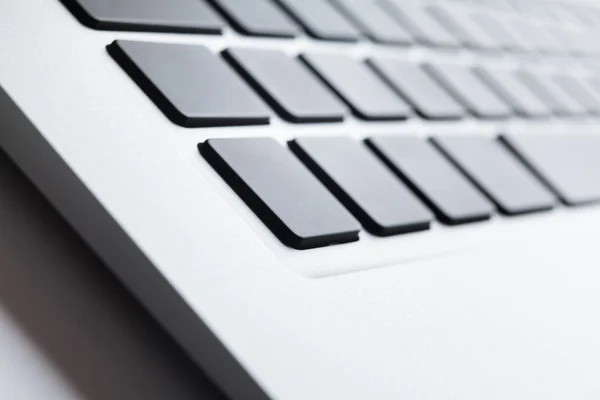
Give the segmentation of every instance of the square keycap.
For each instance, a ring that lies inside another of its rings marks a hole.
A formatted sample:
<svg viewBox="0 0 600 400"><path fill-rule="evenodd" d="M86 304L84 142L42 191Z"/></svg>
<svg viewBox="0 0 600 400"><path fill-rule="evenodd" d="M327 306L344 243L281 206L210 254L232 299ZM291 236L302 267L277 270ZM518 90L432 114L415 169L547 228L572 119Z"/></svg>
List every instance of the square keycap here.
<svg viewBox="0 0 600 400"><path fill-rule="evenodd" d="M368 62L392 87L396 89L411 106L423 117L429 119L459 119L465 115L466 110L451 96L428 74L418 65L407 62L389 58L372 58Z"/></svg>
<svg viewBox="0 0 600 400"><path fill-rule="evenodd" d="M221 18L202 0L89 0L61 0L83 24L95 29L106 30L156 31L165 32L214 33L220 33L223 26Z"/></svg>
<svg viewBox="0 0 600 400"><path fill-rule="evenodd" d="M552 110L554 114L561 116L575 116L587 114L586 109L580 104L546 74L522 70L516 74L522 83L528 87L534 94Z"/></svg>
<svg viewBox="0 0 600 400"><path fill-rule="evenodd" d="M261 50L236 48L227 50L224 55L234 66L282 117L290 121L299 123L312 122L327 122L342 121L347 111L345 104L316 76L298 58L293 58L278 50Z"/></svg>
<svg viewBox="0 0 600 400"><path fill-rule="evenodd" d="M271 0L212 0L228 17L231 23L235 28L246 35L255 36L282 37L295 37L299 31L299 27L282 9Z"/></svg>
<svg viewBox="0 0 600 400"><path fill-rule="evenodd" d="M203 46L129 41L116 41L107 47L110 54L165 114L171 121L186 127L269 124L270 111L264 103L238 75L219 57Z"/></svg>
<svg viewBox="0 0 600 400"><path fill-rule="evenodd" d="M501 136L502 142L518 156L542 181L546 183L565 204L572 206L600 201L600 160L598 156L600 152L600 137L593 135L572 134L518 135L505 134Z"/></svg>
<svg viewBox="0 0 600 400"><path fill-rule="evenodd" d="M511 108L494 93L474 72L471 68L462 65L442 64L435 64L429 63L422 67L433 77L468 110L477 117L486 119L505 118L511 115Z"/></svg>
<svg viewBox="0 0 600 400"><path fill-rule="evenodd" d="M525 117L531 118L549 116L552 110L543 102L526 86L519 80L514 71L478 67L474 70L476 74L488 84L493 91L509 105L518 114Z"/></svg>
<svg viewBox="0 0 600 400"><path fill-rule="evenodd" d="M356 42L361 36L360 31L328 1L320 0L277 0L305 29L310 35L318 39L334 41L343 41Z"/></svg>
<svg viewBox="0 0 600 400"><path fill-rule="evenodd" d="M493 15L482 12L471 13L472 20L478 25L480 29L486 33L491 38L503 49L513 51L524 50L525 47L518 38L514 36L504 23Z"/></svg>
<svg viewBox="0 0 600 400"><path fill-rule="evenodd" d="M560 87L580 104L591 114L600 114L600 94L596 93L589 85L589 84L582 79L573 76L563 75L556 75L553 79Z"/></svg>
<svg viewBox="0 0 600 400"><path fill-rule="evenodd" d="M551 192L507 149L498 140L482 137L457 137L438 137L432 138L432 142L445 155L475 184L493 201L501 212L510 215L516 215L530 212L547 210L553 208L555 199Z"/></svg>
<svg viewBox="0 0 600 400"><path fill-rule="evenodd" d="M500 46L470 18L469 13L461 9L456 8L443 4L435 4L429 6L427 10L434 18L456 37L466 46L474 49L483 50L496 50Z"/></svg>
<svg viewBox="0 0 600 400"><path fill-rule="evenodd" d="M409 45L413 43L413 37L382 8L373 0L331 0L333 4L357 26L365 35L375 42L387 44L392 44Z"/></svg>
<svg viewBox="0 0 600 400"><path fill-rule="evenodd" d="M349 138L339 137L329 138L301 138L290 142L290 148L305 164L354 215L368 231L376 235L384 236L428 229L430 224L431 214L415 195L361 143Z"/></svg>
<svg viewBox="0 0 600 400"><path fill-rule="evenodd" d="M449 224L456 224L479 221L489 219L493 211L493 206L481 192L449 161L427 141L416 137L384 136L369 138L367 143L373 150L435 213L442 222Z"/></svg>
<svg viewBox="0 0 600 400"><path fill-rule="evenodd" d="M358 117L369 120L396 120L405 119L409 116L411 111L408 105L365 63L350 56L344 55L316 53L302 55L302 59L349 105Z"/></svg>
<svg viewBox="0 0 600 400"><path fill-rule="evenodd" d="M462 46L460 41L445 28L421 6L414 4L401 4L394 0L379 0L379 4L393 17L413 36L416 42L435 47L443 47L454 48Z"/></svg>
<svg viewBox="0 0 600 400"><path fill-rule="evenodd" d="M302 164L283 146L270 138L243 138L241 139L221 139L209 140L199 145L201 154L251 209L284 244L297 249L305 249L358 240L360 226L352 216Z"/></svg>

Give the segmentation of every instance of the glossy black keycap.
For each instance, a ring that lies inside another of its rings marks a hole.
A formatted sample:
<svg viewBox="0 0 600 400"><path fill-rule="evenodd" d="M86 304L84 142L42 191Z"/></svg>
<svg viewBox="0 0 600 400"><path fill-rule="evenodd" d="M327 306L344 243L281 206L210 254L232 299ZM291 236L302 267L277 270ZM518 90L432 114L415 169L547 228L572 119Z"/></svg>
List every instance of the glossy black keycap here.
<svg viewBox="0 0 600 400"><path fill-rule="evenodd" d="M302 138L290 142L290 148L354 215L368 231L376 235L383 236L429 229L431 214L427 209L383 163L362 144L349 138L338 137L336 138Z"/></svg>
<svg viewBox="0 0 600 400"><path fill-rule="evenodd" d="M600 160L598 156L600 152L600 137L593 135L566 134L562 135L551 134L541 135L507 135L501 135L501 140L566 204L572 206L594 202L600 200Z"/></svg>
<svg viewBox="0 0 600 400"><path fill-rule="evenodd" d="M215 33L220 33L223 26L221 19L203 0L72 0L61 0L81 22L94 29L109 30L155 31L166 32Z"/></svg>
<svg viewBox="0 0 600 400"><path fill-rule="evenodd" d="M476 74L488 84L496 94L506 102L518 114L525 117L531 118L549 116L552 110L544 104L533 92L518 79L514 71L477 67L475 70Z"/></svg>
<svg viewBox="0 0 600 400"><path fill-rule="evenodd" d="M268 124L270 111L264 103L238 75L222 60L203 46L129 41L114 41L108 48L109 53L136 82L140 87L173 122L186 127L199 127L233 125L245 125Z"/></svg>
<svg viewBox="0 0 600 400"><path fill-rule="evenodd" d="M474 49L485 50L494 50L499 48L499 45L485 32L470 19L468 14L462 10L453 8L442 4L435 4L428 7L428 11L433 17L466 46Z"/></svg>
<svg viewBox="0 0 600 400"><path fill-rule="evenodd" d="M433 77L452 95L466 108L473 114L480 118L504 118L511 115L511 108L503 101L468 67L460 65L442 64L426 64L422 67Z"/></svg>
<svg viewBox="0 0 600 400"><path fill-rule="evenodd" d="M369 120L394 120L407 118L410 114L410 108L381 78L364 63L349 56L333 54L314 53L302 55L302 59L341 97L347 102L357 116Z"/></svg>
<svg viewBox="0 0 600 400"><path fill-rule="evenodd" d="M562 116L573 116L582 115L587 113L586 109L574 99L552 80L548 75L521 70L516 74L521 81L526 86L557 115Z"/></svg>
<svg viewBox="0 0 600 400"><path fill-rule="evenodd" d="M337 41L348 41L353 42L358 40L361 36L359 30L338 11L332 4L327 1L321 0L277 0L302 25L310 35L318 39Z"/></svg>
<svg viewBox="0 0 600 400"><path fill-rule="evenodd" d="M263 95L271 106L279 112L282 117L293 122L301 123L306 122L327 122L342 121L347 111L345 104L329 90L321 80L310 71L308 67L296 58L291 57L277 50L261 50L237 48L225 51L224 55L251 84L257 91Z"/></svg>
<svg viewBox="0 0 600 400"><path fill-rule="evenodd" d="M253 36L288 37L295 37L299 31L298 25L277 5L271 0L212 0L214 4L218 7L228 16L231 23L236 29L245 34Z"/></svg>
<svg viewBox="0 0 600 400"><path fill-rule="evenodd" d="M600 114L600 95L596 93L586 85L584 81L576 77L565 75L558 75L554 77L554 81L566 92L585 108L589 113L596 114Z"/></svg>
<svg viewBox="0 0 600 400"><path fill-rule="evenodd" d="M451 225L490 219L494 207L477 188L465 178L459 170L428 142L416 137L380 136L368 139L367 143L380 158L433 210L440 221Z"/></svg>
<svg viewBox="0 0 600 400"><path fill-rule="evenodd" d="M272 139L264 138L222 139L209 140L199 145L200 152L212 166L251 209L284 244L297 249L305 249L358 240L359 224L352 216L302 164L283 146Z"/></svg>
<svg viewBox="0 0 600 400"><path fill-rule="evenodd" d="M507 149L496 140L480 137L460 137L436 137L431 140L455 165L493 201L501 212L510 215L516 215L531 212L547 210L553 208L555 199L551 192Z"/></svg>
<svg viewBox="0 0 600 400"><path fill-rule="evenodd" d="M408 45L413 42L412 36L405 30L391 17L373 0L331 0L348 19L352 21L365 35L375 42L389 44L395 44Z"/></svg>
<svg viewBox="0 0 600 400"><path fill-rule="evenodd" d="M372 58L368 62L392 87L396 89L411 106L423 117L429 119L459 119L466 114L466 110L452 97L429 75L418 65L407 62L389 58Z"/></svg>
<svg viewBox="0 0 600 400"><path fill-rule="evenodd" d="M393 0L380 0L379 3L382 7L403 26L405 30L411 34L416 42L424 44L428 46L437 47L457 48L461 45L460 41L445 28L421 6L405 4L401 4Z"/></svg>

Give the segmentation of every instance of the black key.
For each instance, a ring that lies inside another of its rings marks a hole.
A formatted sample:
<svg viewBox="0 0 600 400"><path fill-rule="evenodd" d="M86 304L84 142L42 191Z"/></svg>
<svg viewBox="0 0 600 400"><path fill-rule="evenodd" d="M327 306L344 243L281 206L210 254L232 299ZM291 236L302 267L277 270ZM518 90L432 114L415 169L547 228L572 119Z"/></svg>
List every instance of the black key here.
<svg viewBox="0 0 600 400"><path fill-rule="evenodd" d="M101 30L119 30L142 31L203 33L212 33L217 34L221 32L223 25L218 15L201 0L110 0L61 0L67 6L79 21L89 27Z"/></svg>
<svg viewBox="0 0 600 400"><path fill-rule="evenodd" d="M186 127L205 127L212 126L268 124L270 112L266 105L226 63L203 46L127 41L114 41L108 48L109 53L136 82L140 87L173 122Z"/></svg>
<svg viewBox="0 0 600 400"><path fill-rule="evenodd" d="M554 77L554 81L567 93L586 109L589 113L596 114L600 113L600 95L596 93L591 89L581 80L572 76L562 75L558 75Z"/></svg>
<svg viewBox="0 0 600 400"><path fill-rule="evenodd" d="M422 67L441 84L452 95L466 108L473 114L480 118L504 118L511 115L511 108L497 96L490 88L485 85L481 79L477 77L473 70L465 66L446 64L426 64Z"/></svg>
<svg viewBox="0 0 600 400"><path fill-rule="evenodd" d="M490 218L493 211L493 205L441 154L428 142L415 137L380 136L368 139L367 143L385 162L435 213L442 222L449 224L456 224L486 220Z"/></svg>
<svg viewBox="0 0 600 400"><path fill-rule="evenodd" d="M492 15L481 13L473 13L471 16L473 20L479 27L482 30L500 46L504 49L512 51L517 51L524 50L524 47L499 20Z"/></svg>
<svg viewBox="0 0 600 400"><path fill-rule="evenodd" d="M459 119L465 115L465 109L439 85L436 81L419 66L410 63L392 59L372 58L368 62L391 86L395 88L412 107L423 117L429 119Z"/></svg>
<svg viewBox="0 0 600 400"><path fill-rule="evenodd" d="M380 0L381 6L405 28L414 38L416 42L435 47L439 47L456 48L461 46L460 41L454 36L423 8L419 6L413 5L400 4L393 0Z"/></svg>
<svg viewBox="0 0 600 400"><path fill-rule="evenodd" d="M575 135L502 135L501 140L566 204L572 206L594 202L600 200L600 162L598 158L600 151L600 138L596 136Z"/></svg>
<svg viewBox="0 0 600 400"><path fill-rule="evenodd" d="M381 236L424 230L429 228L431 215L428 210L364 145L349 138L337 137L339 138L302 138L290 142L290 148L307 166L355 216L369 232Z"/></svg>
<svg viewBox="0 0 600 400"><path fill-rule="evenodd" d="M259 50L238 48L227 50L224 55L252 85L256 90L264 96L271 106L279 112L283 118L297 123L314 122L327 122L342 121L348 110L344 104L300 61L276 50Z"/></svg>
<svg viewBox="0 0 600 400"><path fill-rule="evenodd" d="M358 28L368 37L372 40L379 43L408 45L413 43L413 37L405 30L377 4L372 0L331 0L349 20L353 21Z"/></svg>
<svg viewBox="0 0 600 400"><path fill-rule="evenodd" d="M209 140L199 145L200 152L204 157L251 209L284 244L297 249L305 249L358 240L359 224L311 173L285 148L272 139L264 138L253 138L249 139L223 139Z"/></svg>
<svg viewBox="0 0 600 400"><path fill-rule="evenodd" d="M270 0L212 0L214 4L222 10L229 18L233 26L242 33L253 36L284 37L295 37L299 32L299 28L293 20L282 10Z"/></svg>
<svg viewBox="0 0 600 400"><path fill-rule="evenodd" d="M496 49L500 46L487 34L471 20L469 18L468 14L460 10L449 7L439 4L428 6L428 12L449 31L462 42L465 46L476 49L485 50L492 50Z"/></svg>
<svg viewBox="0 0 600 400"><path fill-rule="evenodd" d="M529 87L532 92L537 95L539 99L545 103L556 115L563 116L573 116L586 114L587 112L583 106L582 106L546 75L539 73L535 73L524 71L517 72L519 78L525 85Z"/></svg>
<svg viewBox="0 0 600 400"><path fill-rule="evenodd" d="M501 98L518 114L522 116L531 118L549 116L552 111L522 83L516 76L514 71L495 69L488 69L483 67L479 67L474 70L492 89Z"/></svg>
<svg viewBox="0 0 600 400"><path fill-rule="evenodd" d="M481 137L436 137L431 140L454 164L494 202L501 212L510 215L516 215L531 212L547 210L553 208L555 201L553 196L531 172L498 141Z"/></svg>
<svg viewBox="0 0 600 400"><path fill-rule="evenodd" d="M410 108L395 92L364 63L346 55L316 54L303 54L302 59L341 97L347 102L357 116L369 120L395 120L407 118L410 114Z"/></svg>
<svg viewBox="0 0 600 400"><path fill-rule="evenodd" d="M361 36L359 30L349 21L331 4L324 0L276 0L292 15L299 21L310 35L318 39L337 41L343 41L356 42Z"/></svg>

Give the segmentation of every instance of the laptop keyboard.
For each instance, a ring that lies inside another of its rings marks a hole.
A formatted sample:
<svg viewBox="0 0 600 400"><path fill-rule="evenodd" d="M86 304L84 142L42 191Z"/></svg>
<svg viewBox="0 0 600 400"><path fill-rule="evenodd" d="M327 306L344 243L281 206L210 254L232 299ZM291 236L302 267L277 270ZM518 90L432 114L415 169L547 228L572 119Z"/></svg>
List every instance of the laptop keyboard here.
<svg viewBox="0 0 600 400"><path fill-rule="evenodd" d="M231 47L219 54L202 45L178 44L176 34L170 42L119 40L106 44L111 56L172 123L188 128L269 125L275 115L291 124L334 125L353 117L375 127L383 121L453 121L469 118L478 121L548 120L552 118L568 121L600 115L600 78L578 76L566 68L559 73L533 71L526 65L493 66L453 61L470 52L497 57L510 56L553 62L553 56L570 57L582 65L600 55L600 36L595 27L600 21L600 8L589 4L548 3L545 7L527 7L528 3L479 1L409 2L394 0L133 0L114 2L99 0L61 0L80 22L94 29L219 35L232 28L245 36L274 38L290 42L305 36L324 42L343 42L348 51L292 51L288 49ZM300 250L359 241L361 230L378 237L430 230L433 220L452 226L555 209L559 203L573 207L600 201L600 137L566 131L562 134L528 135L498 132L498 139L474 134L443 136L432 130L428 138L404 135L368 135L364 141L343 135L293 138L286 144L268 137L221 138L218 134L198 145L202 157L284 245ZM445 61L416 61L354 51L369 41L374 46L401 51L417 46L444 54Z"/></svg>

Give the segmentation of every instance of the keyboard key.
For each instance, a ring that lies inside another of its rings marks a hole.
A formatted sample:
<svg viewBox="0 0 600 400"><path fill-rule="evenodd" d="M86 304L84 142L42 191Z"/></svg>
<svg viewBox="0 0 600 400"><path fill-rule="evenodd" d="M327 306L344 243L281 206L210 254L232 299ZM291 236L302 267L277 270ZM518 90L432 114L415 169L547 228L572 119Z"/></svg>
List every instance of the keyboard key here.
<svg viewBox="0 0 600 400"><path fill-rule="evenodd" d="M493 206L453 165L428 142L415 137L380 136L368 139L367 143L404 182L433 210L440 221L451 225L486 220L490 218L493 211Z"/></svg>
<svg viewBox="0 0 600 400"><path fill-rule="evenodd" d="M464 116L466 112L464 108L452 97L429 75L419 66L402 61L386 58L372 58L368 62L390 85L395 88L412 107L423 117L429 119L459 119Z"/></svg>
<svg viewBox="0 0 600 400"><path fill-rule="evenodd" d="M520 51L524 50L524 46L520 43L518 39L513 36L510 31L506 29L502 22L497 19L493 15L481 13L473 13L471 16L472 19L478 26L482 30L502 48L511 51Z"/></svg>
<svg viewBox="0 0 600 400"><path fill-rule="evenodd" d="M555 201L554 197L530 171L500 143L496 140L480 137L436 137L431 140L455 165L493 201L501 212L510 215L516 215L531 212L547 210L553 208Z"/></svg>
<svg viewBox="0 0 600 400"><path fill-rule="evenodd" d="M299 28L293 20L271 0L212 0L229 18L233 26L242 33L253 36L287 37L291 38L297 36Z"/></svg>
<svg viewBox="0 0 600 400"><path fill-rule="evenodd" d="M494 69L488 69L483 67L479 67L475 69L476 74L488 84L496 94L506 102L518 114L524 117L532 118L548 116L551 114L551 110L523 84L522 84L513 71Z"/></svg>
<svg viewBox="0 0 600 400"><path fill-rule="evenodd" d="M595 93L591 88L587 87L584 81L572 76L562 75L558 75L554 77L554 81L567 93L586 109L589 113L594 114L600 113L600 94Z"/></svg>
<svg viewBox="0 0 600 400"><path fill-rule="evenodd" d="M423 8L415 5L400 4L393 0L380 0L379 4L393 17L413 36L416 42L424 44L428 46L437 47L457 48L461 46L461 42L445 28Z"/></svg>
<svg viewBox="0 0 600 400"><path fill-rule="evenodd" d="M571 135L508 135L502 135L501 139L542 181L546 183L565 204L572 206L594 202L600 200L600 162L598 158L600 151L600 137L595 136Z"/></svg>
<svg viewBox="0 0 600 400"><path fill-rule="evenodd" d="M277 50L259 50L238 48L228 50L223 54L251 84L283 118L297 123L314 122L327 122L342 121L348 110L344 103L339 99L300 61Z"/></svg>
<svg viewBox="0 0 600 400"><path fill-rule="evenodd" d="M485 50L494 50L499 48L499 45L486 33L469 18L468 14L460 10L449 7L439 4L429 6L428 11L433 17L466 46L474 49Z"/></svg>
<svg viewBox="0 0 600 400"><path fill-rule="evenodd" d="M473 70L465 66L446 64L426 64L422 67L433 77L471 113L480 118L490 119L505 118L511 115L511 108L504 102L488 87L484 83L481 79L477 77Z"/></svg>
<svg viewBox="0 0 600 400"><path fill-rule="evenodd" d="M587 113L584 107L582 106L559 86L547 75L533 72L523 71L516 72L520 80L542 101L557 115L562 116L572 116L583 115Z"/></svg>
<svg viewBox="0 0 600 400"><path fill-rule="evenodd" d="M349 56L328 54L303 54L302 59L341 97L348 103L356 115L366 120L391 120L406 119L410 114L410 108L395 92L364 63Z"/></svg>
<svg viewBox="0 0 600 400"><path fill-rule="evenodd" d="M391 17L373 0L331 0L349 20L353 21L358 28L368 37L375 42L389 44L411 45L413 41L412 36L405 30Z"/></svg>
<svg viewBox="0 0 600 400"><path fill-rule="evenodd" d="M223 139L209 140L199 145L200 152L211 165L251 209L284 244L297 249L307 249L358 240L360 226L352 216L302 164L285 148L272 139L266 138Z"/></svg>
<svg viewBox="0 0 600 400"><path fill-rule="evenodd" d="M165 114L172 121L185 127L200 127L234 125L269 124L270 110L263 102L224 61L203 46L127 41L116 41L107 47L110 54Z"/></svg>
<svg viewBox="0 0 600 400"><path fill-rule="evenodd" d="M337 41L343 41L356 42L361 36L359 30L352 25L333 5L324 0L276 0L292 15L299 21L310 35L318 39Z"/></svg>
<svg viewBox="0 0 600 400"><path fill-rule="evenodd" d="M381 161L362 144L349 138L337 137L339 138L302 138L290 142L290 148L307 166L355 216L369 232L380 236L384 236L429 229L431 214L427 209Z"/></svg>
<svg viewBox="0 0 600 400"><path fill-rule="evenodd" d="M201 0L124 0L118 1L96 0L61 0L65 5L76 17L80 22L93 29L106 30L119 30L142 31L199 33L208 33L217 34L222 31L223 24L219 16Z"/></svg>

